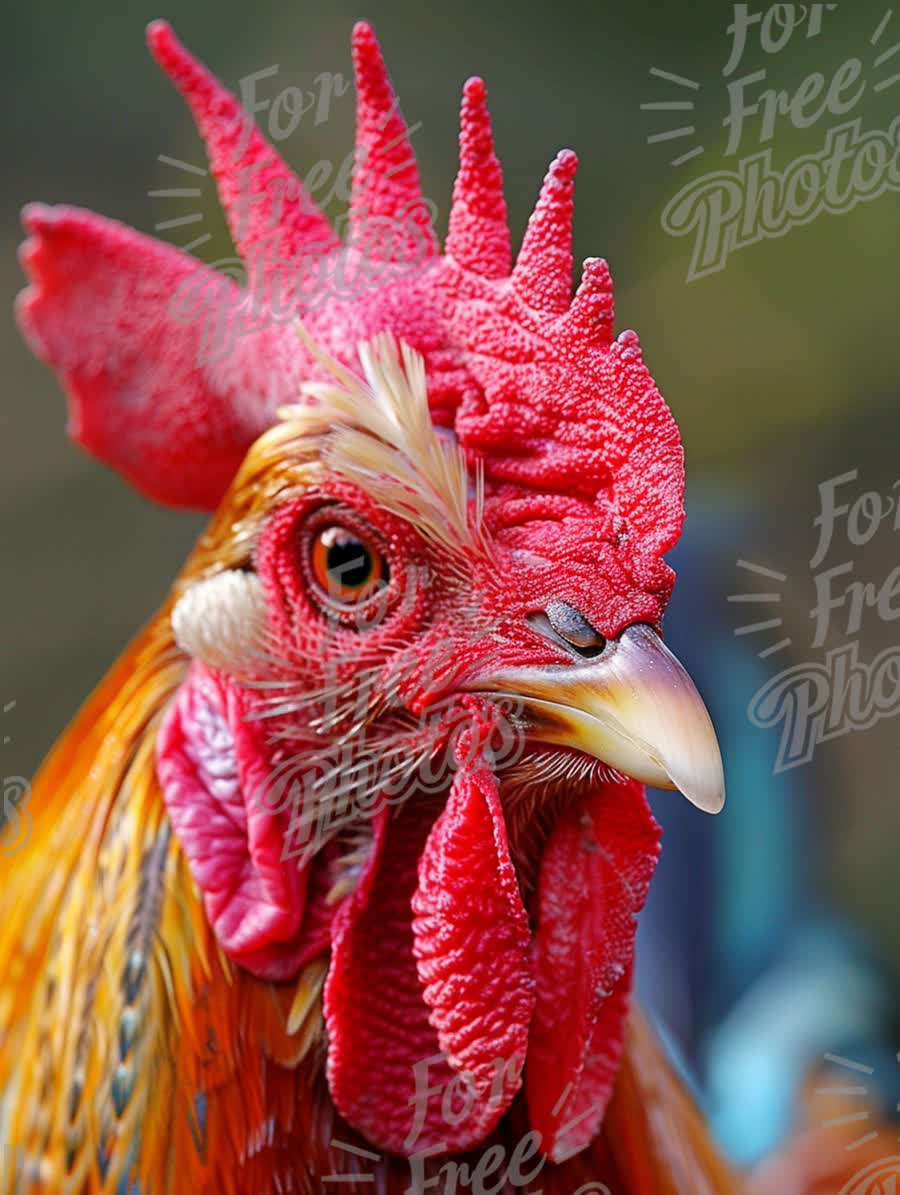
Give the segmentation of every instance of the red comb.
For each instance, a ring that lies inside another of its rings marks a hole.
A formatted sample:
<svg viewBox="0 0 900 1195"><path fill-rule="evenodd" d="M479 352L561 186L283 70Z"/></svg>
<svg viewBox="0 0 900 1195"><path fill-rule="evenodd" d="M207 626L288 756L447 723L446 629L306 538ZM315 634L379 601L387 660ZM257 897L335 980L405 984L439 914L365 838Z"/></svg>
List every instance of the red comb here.
<svg viewBox="0 0 900 1195"><path fill-rule="evenodd" d="M406 126L373 32L365 22L354 27L353 56L357 85L357 151L345 248L293 173L220 83L181 46L166 23L156 21L147 32L152 51L187 100L203 136L235 241L246 262L255 312L277 323L268 304L277 280L308 255L318 254L317 289L281 303L283 327L268 326L241 337L232 353L213 367L195 358L197 331L178 325L171 309L172 279L201 268L174 250L140 253L113 280L96 252L109 235L86 213L72 220L67 262L55 261L50 218L30 225L34 238L26 262L33 284L19 305L24 332L59 372L76 402L75 435L163 502L215 505L241 453L314 369L284 317L302 312L310 330L331 352L354 367L358 342L387 327L425 357L432 411L439 422L452 423L469 455L481 458L489 485L514 483L533 495L567 494L623 541L638 532L628 551L664 552L676 540L682 520L683 467L677 428L641 358L633 332L613 340L613 291L606 262L589 258L572 300L572 229L575 153L565 149L552 161L512 271L501 170L494 149L484 83L471 78L464 87L460 120L460 164L454 188L445 256L439 257ZM163 432L182 438L188 420L200 477L185 482L183 452ZM141 338L167 347L151 369L140 353ZM127 356L115 330L128 312ZM150 425L128 427L136 413L153 411ZM79 336L70 336L74 308L80 312ZM241 306L240 291L227 301Z"/></svg>
<svg viewBox="0 0 900 1195"><path fill-rule="evenodd" d="M572 286L572 225L574 205L574 176L578 165L577 156L570 150L563 150L554 159L544 180L538 201L530 220L512 275L513 289L526 305L546 311L565 312L570 303Z"/></svg>
<svg viewBox="0 0 900 1195"><path fill-rule="evenodd" d="M510 272L511 249L501 167L495 153L490 118L486 104L486 89L481 78L472 78L465 84L460 115L459 168L454 186L445 253L465 269L472 270L490 279L503 278Z"/></svg>
<svg viewBox="0 0 900 1195"><path fill-rule="evenodd" d="M357 92L357 120L355 160L350 203L350 240L359 239L360 227L379 218L401 221L406 213L424 201L408 130L387 73L380 46L371 27L366 22L358 22L353 31L352 46ZM438 251L433 231L429 226L426 233L432 254Z"/></svg>
<svg viewBox="0 0 900 1195"><path fill-rule="evenodd" d="M340 245L328 221L274 148L266 141L234 96L182 46L166 21L155 21L148 26L147 39L151 52L187 102L206 145L212 169L235 244L251 275L258 260L257 250L264 245L271 261L293 261L303 248L314 244L319 252L328 252Z"/></svg>

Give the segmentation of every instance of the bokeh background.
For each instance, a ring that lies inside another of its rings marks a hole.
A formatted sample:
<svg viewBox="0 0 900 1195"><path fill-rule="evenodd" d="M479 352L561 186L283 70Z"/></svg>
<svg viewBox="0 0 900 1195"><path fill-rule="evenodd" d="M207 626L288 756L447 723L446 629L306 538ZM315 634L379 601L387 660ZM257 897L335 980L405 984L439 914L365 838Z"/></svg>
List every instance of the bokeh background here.
<svg viewBox="0 0 900 1195"><path fill-rule="evenodd" d="M239 5L232 0L172 3L6 5L0 56L5 145L0 193L0 283L7 312L23 280L16 259L19 208L30 199L95 208L145 231L189 213L201 219L159 233L182 245L203 231L213 235L197 253L210 262L232 253L210 178L191 177L160 160L160 155L201 166L203 151L186 110L143 48L143 27L153 17L168 16L184 40L232 87L250 73L277 64L277 79L259 85L263 97L290 85L308 88L323 70L350 76L349 32L358 15L375 22L408 120L422 122L414 139L426 191L444 223L454 172L458 95L469 73L487 77L513 230L520 235L548 160L563 145L579 151L576 254L607 256L617 282L617 325L639 329L648 361L683 430L689 478L687 535L677 558L682 583L666 631L696 671L722 729L732 805L715 824L663 795L656 802L670 845L648 921L644 990L670 1022L674 1041L698 1070L730 1146L749 1157L776 1135L786 1083L825 1051L871 1051L876 1080L890 1088L900 1036L892 1011L899 958L897 717L820 745L809 765L775 776L778 732L752 726L745 711L759 685L790 664L823 659L810 645L818 485L830 477L859 470L845 494L889 493L900 472L900 362L899 196L894 192L735 252L721 271L688 283L692 238L673 238L661 226L664 205L688 181L735 164L725 153L726 64L733 7L718 0L685 4L410 2ZM63 400L52 375L29 356L10 316L0 321L0 546L0 693L3 773L28 774L126 641L156 607L203 523L198 517L152 507L65 439ZM827 8L818 38L797 31L780 55L765 55L754 33L741 72L766 69L767 85L795 90L811 71L830 76L849 57L859 55L870 84L857 112L865 128L886 129L900 110L900 86L873 87L900 70L900 56L876 67L876 55L900 40L900 14L873 48L887 5L848 2ZM352 144L353 90L334 100L326 122L306 118L279 148L301 174L323 159L339 167ZM900 559L900 536L888 519L864 549L848 544L840 529L827 563L852 562L854 578L880 585ZM819 149L837 118L827 113L808 130L779 119L770 143L777 166ZM864 661L895 643L897 625L871 610L854 636L834 618L831 645L857 639ZM727 597L775 589L781 601L742 606ZM645 102L693 100L691 112L642 111ZM737 627L779 617L783 628L736 637ZM761 564L787 578L773 582L737 566L738 559ZM200 185L199 198L151 197L151 191ZM699 83L689 90L649 75L653 66ZM678 123L696 128L690 138L647 142ZM728 1111L728 1087L750 1093L736 1120ZM793 645L761 660L756 654L786 635ZM751 122L740 155L754 152L759 125ZM705 150L678 168L670 162L694 144Z"/></svg>

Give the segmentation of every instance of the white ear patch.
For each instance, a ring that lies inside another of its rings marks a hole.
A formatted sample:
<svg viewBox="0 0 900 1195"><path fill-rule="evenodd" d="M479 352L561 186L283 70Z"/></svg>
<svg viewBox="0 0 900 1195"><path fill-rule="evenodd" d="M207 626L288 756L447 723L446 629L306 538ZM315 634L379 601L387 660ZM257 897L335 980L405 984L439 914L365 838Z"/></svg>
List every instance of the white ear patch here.
<svg viewBox="0 0 900 1195"><path fill-rule="evenodd" d="M256 574L238 570L228 570L193 585L178 601L171 615L171 622L178 647L187 654L200 660L210 666L236 675L245 674L259 668L265 645L266 609L262 586Z"/></svg>

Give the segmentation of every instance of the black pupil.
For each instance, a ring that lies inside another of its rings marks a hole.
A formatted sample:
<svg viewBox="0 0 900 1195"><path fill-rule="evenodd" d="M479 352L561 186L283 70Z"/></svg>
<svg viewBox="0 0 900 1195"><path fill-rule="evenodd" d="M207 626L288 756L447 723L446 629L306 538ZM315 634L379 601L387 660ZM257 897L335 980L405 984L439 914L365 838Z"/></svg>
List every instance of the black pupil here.
<svg viewBox="0 0 900 1195"><path fill-rule="evenodd" d="M371 579L373 571L373 562L371 553L365 545L358 540L349 537L341 542L335 542L327 548L326 565L328 574L338 587L349 589L360 589Z"/></svg>

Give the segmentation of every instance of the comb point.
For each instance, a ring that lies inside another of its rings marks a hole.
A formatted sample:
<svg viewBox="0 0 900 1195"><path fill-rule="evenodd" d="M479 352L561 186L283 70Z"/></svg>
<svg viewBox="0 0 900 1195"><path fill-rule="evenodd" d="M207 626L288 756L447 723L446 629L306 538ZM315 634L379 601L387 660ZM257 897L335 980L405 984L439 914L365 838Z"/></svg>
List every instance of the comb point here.
<svg viewBox="0 0 900 1195"><path fill-rule="evenodd" d="M379 237L369 237L370 224L377 229L381 220L394 221L393 236L386 239L401 243L401 252L414 251L428 259L437 248L429 217L425 224L417 223L412 245L408 244L410 236L409 223L410 212L425 205L415 159L410 143L410 135L387 71L381 47L372 27L361 20L354 27L352 37L352 56L357 90L356 151L350 201L350 239L369 245L368 255L380 258Z"/></svg>
<svg viewBox="0 0 900 1195"><path fill-rule="evenodd" d="M614 323L614 296L613 283L608 264L604 258L592 257L584 260L581 280L566 319L566 324L573 341L584 347L607 347L612 343Z"/></svg>
<svg viewBox="0 0 900 1195"><path fill-rule="evenodd" d="M319 253L332 251L339 244L330 224L281 157L267 141L234 95L198 60L180 42L168 22L159 19L148 24L146 35L150 52L188 104L205 146L235 245L245 261L253 285L262 284L261 299L268 298L267 283L280 261L292 261L308 244Z"/></svg>
<svg viewBox="0 0 900 1195"><path fill-rule="evenodd" d="M510 271L511 251L501 167L495 152L491 122L486 102L487 90L483 80L478 76L468 79L464 86L460 114L459 155L460 162L453 193L446 252L465 268L491 279L505 278Z"/></svg>
<svg viewBox="0 0 900 1195"><path fill-rule="evenodd" d="M513 288L522 301L533 308L559 314L567 310L571 300L572 278L572 226L574 203L574 178L578 164L577 154L571 149L561 149L551 162L543 182L538 200L530 219L512 277Z"/></svg>

